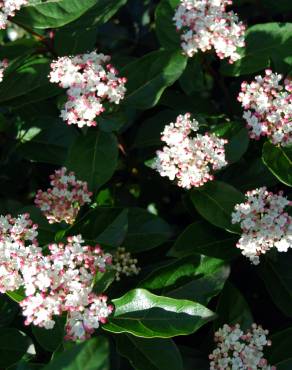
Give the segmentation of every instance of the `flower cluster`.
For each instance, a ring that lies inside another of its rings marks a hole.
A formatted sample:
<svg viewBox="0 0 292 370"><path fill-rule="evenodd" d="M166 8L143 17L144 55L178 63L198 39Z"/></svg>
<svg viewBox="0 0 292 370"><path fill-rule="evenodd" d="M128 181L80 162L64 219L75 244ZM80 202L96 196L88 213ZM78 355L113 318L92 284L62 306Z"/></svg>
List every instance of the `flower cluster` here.
<svg viewBox="0 0 292 370"><path fill-rule="evenodd" d="M291 201L284 197L282 192L275 194L267 191L266 186L258 189L246 192L246 202L235 205L235 210L232 214L232 224L239 223L242 230L242 235L236 246L242 250L242 254L250 259L253 264L258 264L260 255L265 253L270 249L274 247L280 252L285 252L292 247L292 217L285 211L285 207L292 205Z"/></svg>
<svg viewBox="0 0 292 370"><path fill-rule="evenodd" d="M45 256L33 266L26 265L22 270L25 291L27 296L20 304L26 317L25 325L32 324L49 329L55 325L54 316L62 314L62 312L68 312L67 337L73 340L80 339L82 340L90 337L95 328L99 327L99 322L104 322L112 311L112 306L106 306L106 297L96 295L92 292L94 277L98 271L104 272L108 264L111 264L111 255L103 253L99 246L92 247L85 244L80 235L79 236L69 237L66 244L55 244L49 245L49 255Z"/></svg>
<svg viewBox="0 0 292 370"><path fill-rule="evenodd" d="M57 83L63 88L67 89L68 100L65 104L64 108L61 112L61 117L69 124L76 124L80 127L87 126L96 126L95 118L105 110L104 103L106 101L117 104L124 98L126 78L122 78L118 77L118 71L109 63L111 58L103 54L97 54L95 51L88 54L79 55L72 57L65 56L58 59L51 64L50 82Z"/></svg>
<svg viewBox="0 0 292 370"><path fill-rule="evenodd" d="M2 82L4 76L4 72L5 70L8 66L8 61L9 60L5 59L1 61L0 62L0 82Z"/></svg>
<svg viewBox="0 0 292 370"><path fill-rule="evenodd" d="M177 30L181 32L181 45L185 54L191 57L200 50L204 52L213 48L220 59L229 58L229 62L232 63L241 58L236 49L245 45L244 40L245 26L239 20L237 15L232 11L227 11L226 6L231 5L233 1L227 0L181 0L174 17Z"/></svg>
<svg viewBox="0 0 292 370"><path fill-rule="evenodd" d="M217 344L217 348L209 355L210 363L210 370L260 370L258 369L267 370L276 370L276 367L268 365L267 361L263 356L263 347L271 345L271 341L267 340L268 330L264 330L260 325L253 324L251 328L245 332L241 329L239 323L232 327L226 324L216 332L214 340Z"/></svg>
<svg viewBox="0 0 292 370"><path fill-rule="evenodd" d="M291 145L292 141L292 84L290 80L286 79L283 84L280 83L282 76L269 70L265 70L265 76L256 76L254 81L249 84L245 82L242 83L240 92L238 98L245 110L243 117L246 121L250 133L250 137L254 139L258 139L262 136L269 137L273 144L280 144L283 146Z"/></svg>
<svg viewBox="0 0 292 370"><path fill-rule="evenodd" d="M50 223L60 222L64 221L69 224L74 223L81 206L86 203L90 203L92 193L88 191L87 183L76 179L74 172L67 173L67 169L64 167L54 172L56 173L50 176L52 188L48 188L46 192L39 190L36 196L35 201L36 206L42 211Z"/></svg>
<svg viewBox="0 0 292 370"><path fill-rule="evenodd" d="M34 224L30 218L29 214L24 214L14 218L10 215L4 216L0 216L0 292L3 293L10 291L16 290L23 285L23 278L21 273L22 267L26 264L31 264L40 259L41 252L36 239L38 234L37 229L37 225Z"/></svg>
<svg viewBox="0 0 292 370"><path fill-rule="evenodd" d="M123 247L118 247L117 250L113 256L113 261L112 266L116 273L115 277L116 281L120 281L122 275L130 276L139 274L140 270L140 269L137 265L138 260L132 257L130 253L126 251L127 250Z"/></svg>
<svg viewBox="0 0 292 370"><path fill-rule="evenodd" d="M8 19L9 17L13 17L14 16L16 11L20 10L22 6L27 4L29 2L26 0L0 0L0 29L4 29L7 27Z"/></svg>
<svg viewBox="0 0 292 370"><path fill-rule="evenodd" d="M203 135L197 133L194 137L190 136L199 129L197 120L191 120L189 112L188 114L178 116L175 123L171 123L165 127L161 138L167 145L163 147L163 151L157 151L157 157L152 167L158 171L161 176L166 176L171 180L177 179L178 186L189 189L192 187L197 187L201 186L208 181L213 179L213 175L210 173L211 169L215 171L227 165L225 158L225 154L224 145L228 142L224 139L218 138L216 135L207 133Z"/></svg>
<svg viewBox="0 0 292 370"><path fill-rule="evenodd" d="M107 304L107 297L94 294L93 289L94 279L97 272L105 272L107 267L112 261L112 255L104 253L98 245L94 247L85 245L80 235L67 238L66 244L52 244L48 247L49 253L45 256L37 243L37 225L33 224L28 214L24 214L14 218L9 215L0 217L0 292L14 291L22 287L27 297L20 302L25 320L26 325L32 323L37 326L52 329L55 323L54 316L67 312L68 318L66 329L67 333L66 338L74 340L88 338L100 323L104 323L114 308Z"/></svg>

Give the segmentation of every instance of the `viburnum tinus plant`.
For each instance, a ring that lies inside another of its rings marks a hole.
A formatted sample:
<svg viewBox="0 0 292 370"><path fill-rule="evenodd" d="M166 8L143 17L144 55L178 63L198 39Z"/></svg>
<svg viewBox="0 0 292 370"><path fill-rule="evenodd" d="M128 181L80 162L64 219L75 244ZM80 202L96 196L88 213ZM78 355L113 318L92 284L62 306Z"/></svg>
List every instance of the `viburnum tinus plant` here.
<svg viewBox="0 0 292 370"><path fill-rule="evenodd" d="M0 0L0 369L17 370L133 370L292 370L292 192L292 36L292 1L220 0Z"/></svg>

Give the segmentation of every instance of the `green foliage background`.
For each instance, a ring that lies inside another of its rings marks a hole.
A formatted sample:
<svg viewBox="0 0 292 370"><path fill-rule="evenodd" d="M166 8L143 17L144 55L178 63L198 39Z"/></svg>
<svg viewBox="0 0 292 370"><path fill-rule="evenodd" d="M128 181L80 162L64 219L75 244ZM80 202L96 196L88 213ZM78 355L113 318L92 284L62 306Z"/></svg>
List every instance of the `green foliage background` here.
<svg viewBox="0 0 292 370"><path fill-rule="evenodd" d="M242 59L232 65L220 61L211 53L195 55L191 60L182 55L178 37L171 18L179 0L60 0L50 1L30 0L12 19L12 27L18 27L24 37L10 42L5 30L0 31L0 58L9 58L10 64L0 88L0 214L30 212L32 217L40 226L40 243L44 245L72 234L81 233L85 239L101 243L105 250L114 251L120 244L137 257L142 270L139 276L113 284L110 276L106 293L116 306L115 313L91 340L79 344L63 343L64 320L60 319L52 331L24 326L16 301L22 300L21 292L0 296L0 367L16 370L93 370L170 370L208 370L207 356L213 349L212 339L214 330L224 323L239 323L245 328L255 321L271 331L273 344L266 356L280 370L292 369L292 254L266 254L259 267L252 267L234 247L241 231L229 221L234 204L241 202L245 191L264 185L275 191L282 189L291 198L292 174L292 151L274 146L267 141L250 141L242 117L242 111L236 99L242 81L251 79L267 67L288 76L292 69L292 25L291 21L292 5L291 0L235 0L234 9L247 25L246 48L242 50ZM59 56L88 52L94 49L113 56L113 62L128 79L126 100L99 117L97 128L80 129L68 126L59 118L59 109L65 97L65 92L48 81L51 60ZM187 192L179 188L146 166L160 146L160 131L178 115L189 111L210 130L229 139L227 154L229 165L216 176L216 180L198 189ZM72 227L49 225L32 203L36 190L48 188L49 174L63 165L74 171L79 179L86 180L94 194L95 208L83 209Z"/></svg>

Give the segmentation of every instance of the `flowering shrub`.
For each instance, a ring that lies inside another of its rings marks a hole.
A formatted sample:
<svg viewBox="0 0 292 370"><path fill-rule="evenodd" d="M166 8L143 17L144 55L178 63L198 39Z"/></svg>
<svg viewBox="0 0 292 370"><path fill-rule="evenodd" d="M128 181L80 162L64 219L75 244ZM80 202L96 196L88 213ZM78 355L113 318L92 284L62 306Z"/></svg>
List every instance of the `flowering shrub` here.
<svg viewBox="0 0 292 370"><path fill-rule="evenodd" d="M0 0L0 316L0 369L93 370L292 370L292 296L291 277L292 255L292 121L291 98L292 44L291 1L219 0L30 0L24 1Z"/></svg>

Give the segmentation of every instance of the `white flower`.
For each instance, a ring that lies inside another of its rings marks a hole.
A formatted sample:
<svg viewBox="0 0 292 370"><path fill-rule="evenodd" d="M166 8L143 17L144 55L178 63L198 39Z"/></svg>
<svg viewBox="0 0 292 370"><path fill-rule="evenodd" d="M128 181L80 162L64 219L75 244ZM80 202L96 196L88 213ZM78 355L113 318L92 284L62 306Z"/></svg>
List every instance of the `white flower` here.
<svg viewBox="0 0 292 370"><path fill-rule="evenodd" d="M63 88L67 89L68 100L65 104L64 109L61 110L61 117L69 124L75 124L79 127L88 126L96 126L95 118L105 110L104 105L106 101L117 104L124 98L126 90L125 85L127 79L118 77L118 71L109 63L110 57L103 54L97 54L95 51L88 54L79 55L72 57L65 56L59 58L51 64L50 81L53 83L58 83Z"/></svg>
<svg viewBox="0 0 292 370"><path fill-rule="evenodd" d="M246 193L246 202L235 206L235 211L231 214L232 224L239 223L242 229L242 234L236 246L241 250L243 255L249 258L253 264L258 264L260 255L265 253L270 249L274 247L280 252L285 252L292 247L292 218L285 211L285 207L292 204L287 198L283 197L282 192L275 194L269 192L263 187Z"/></svg>
<svg viewBox="0 0 292 370"><path fill-rule="evenodd" d="M246 121L250 137L254 139L258 139L262 136L269 137L274 145L279 144L286 147L292 143L292 93L292 84L290 80L286 79L283 84L279 84L283 76L266 69L264 77L260 76L256 76L254 81L249 84L244 81L241 86L241 91L239 94L238 99L241 103L244 109L243 117Z"/></svg>
<svg viewBox="0 0 292 370"><path fill-rule="evenodd" d="M176 10L175 15L173 19L177 29L181 34L181 45L185 54L191 57L200 50L204 52L214 48L217 54L220 59L229 58L229 62L232 63L241 58L236 49L244 46L244 37L245 27L241 21L240 23L237 16L234 12L225 10L227 6L233 3L229 0L181 0L179 5Z"/></svg>
<svg viewBox="0 0 292 370"><path fill-rule="evenodd" d="M166 144L162 150L157 151L157 157L152 167L158 171L161 176L165 176L172 180L176 179L178 186L189 189L192 187L197 187L201 186L208 181L213 179L211 172L218 170L227 165L224 147L227 141L219 138L215 135L206 133L205 136L197 133L194 137L192 134L198 130L199 126L198 121L190 119L190 114L178 115L175 123L171 123L165 127L161 138Z"/></svg>

